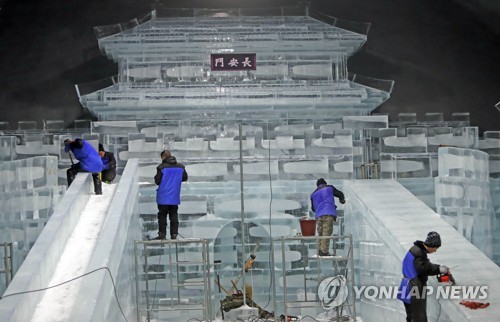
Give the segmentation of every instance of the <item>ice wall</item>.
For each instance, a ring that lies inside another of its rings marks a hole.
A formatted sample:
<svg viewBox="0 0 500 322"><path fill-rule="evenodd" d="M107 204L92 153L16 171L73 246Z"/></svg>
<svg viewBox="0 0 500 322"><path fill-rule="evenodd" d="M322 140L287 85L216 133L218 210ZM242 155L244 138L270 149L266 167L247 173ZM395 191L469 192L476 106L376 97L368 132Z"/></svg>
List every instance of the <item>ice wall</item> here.
<svg viewBox="0 0 500 322"><path fill-rule="evenodd" d="M0 163L0 243L7 245L12 245L12 255L6 250L10 248L0 248L0 256L11 259L10 268L13 276L22 263L52 214L54 206L58 203L67 188L57 185L57 156L42 156L31 158ZM3 274L0 283L0 292L5 291L8 281ZM0 265L3 269L8 261L4 260Z"/></svg>
<svg viewBox="0 0 500 322"><path fill-rule="evenodd" d="M483 140L479 141L479 149L484 152L488 153L489 159L490 185L491 198L494 211L493 226L492 230L493 240L493 257L496 263L500 265L500 131L485 131L483 135Z"/></svg>
<svg viewBox="0 0 500 322"><path fill-rule="evenodd" d="M428 232L432 230L437 231L441 236L443 244L437 253L430 255L431 262L449 266L457 266L452 270L458 285L487 285L489 290L487 301L491 304L488 310L471 310L459 304L459 300L446 300L442 299L438 302L435 298L428 298L428 316L430 321L435 321L439 314L439 321L495 321L500 315L500 296L496 290L500 285L498 279L500 268L438 215L394 180L360 180L344 182L344 192L347 197L345 216L346 232L351 232L356 243L354 253L355 259L356 281L361 285L399 285L402 276L401 269L402 259L415 240L424 240ZM370 321L391 321L404 320L404 308L401 301L362 298L357 307L363 319L369 317ZM435 286L436 280L430 277L429 284Z"/></svg>
<svg viewBox="0 0 500 322"><path fill-rule="evenodd" d="M489 161L488 154L482 151L450 147L439 148L439 175L435 180L436 205L437 211L442 217L447 222L488 256L492 259L492 232L494 228L494 211L490 192Z"/></svg>
<svg viewBox="0 0 500 322"><path fill-rule="evenodd" d="M9 296L8 295L47 287L59 259L60 255L63 251L68 238L79 219L79 215L85 206L93 189L92 178L90 174L78 175L54 211L54 213L38 238L23 264L6 290L0 303L0 321L29 321L38 303L42 297L43 293L39 292Z"/></svg>

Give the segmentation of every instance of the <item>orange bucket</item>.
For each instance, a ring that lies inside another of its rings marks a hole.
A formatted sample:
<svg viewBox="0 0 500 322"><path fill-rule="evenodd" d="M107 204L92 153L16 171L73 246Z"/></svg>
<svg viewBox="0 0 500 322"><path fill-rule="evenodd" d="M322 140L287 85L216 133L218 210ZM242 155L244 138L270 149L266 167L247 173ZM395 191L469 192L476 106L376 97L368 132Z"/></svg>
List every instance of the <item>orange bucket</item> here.
<svg viewBox="0 0 500 322"><path fill-rule="evenodd" d="M315 236L316 226L316 221L315 219L303 218L299 220L302 236Z"/></svg>

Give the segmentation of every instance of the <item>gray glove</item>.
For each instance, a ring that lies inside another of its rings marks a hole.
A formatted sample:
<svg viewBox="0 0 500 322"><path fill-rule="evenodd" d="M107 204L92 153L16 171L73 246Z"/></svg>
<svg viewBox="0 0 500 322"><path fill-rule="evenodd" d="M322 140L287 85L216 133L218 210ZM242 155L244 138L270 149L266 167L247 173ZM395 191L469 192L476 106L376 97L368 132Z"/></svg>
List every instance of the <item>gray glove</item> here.
<svg viewBox="0 0 500 322"><path fill-rule="evenodd" d="M442 274L448 274L449 272L449 267L448 267L444 265L440 265L439 270L441 275Z"/></svg>

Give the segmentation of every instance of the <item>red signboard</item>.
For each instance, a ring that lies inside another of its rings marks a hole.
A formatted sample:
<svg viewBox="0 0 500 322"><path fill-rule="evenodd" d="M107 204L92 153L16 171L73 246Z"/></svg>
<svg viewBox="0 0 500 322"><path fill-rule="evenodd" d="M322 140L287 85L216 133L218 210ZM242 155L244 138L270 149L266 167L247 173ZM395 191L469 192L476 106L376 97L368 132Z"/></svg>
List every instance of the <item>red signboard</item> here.
<svg viewBox="0 0 500 322"><path fill-rule="evenodd" d="M211 71L235 71L252 70L256 70L256 53L249 54L241 53L224 53L222 54L211 54Z"/></svg>

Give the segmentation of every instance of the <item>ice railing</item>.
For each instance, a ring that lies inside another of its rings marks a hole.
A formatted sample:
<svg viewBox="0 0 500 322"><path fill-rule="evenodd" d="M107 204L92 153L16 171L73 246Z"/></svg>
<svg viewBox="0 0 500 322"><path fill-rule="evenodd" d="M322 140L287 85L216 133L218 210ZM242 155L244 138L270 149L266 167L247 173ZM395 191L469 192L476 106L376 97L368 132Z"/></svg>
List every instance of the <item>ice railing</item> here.
<svg viewBox="0 0 500 322"><path fill-rule="evenodd" d="M118 33L128 30L146 22L152 20L152 13L148 13L138 18L134 18L126 22L122 23L94 27L94 32L98 40Z"/></svg>
<svg viewBox="0 0 500 322"><path fill-rule="evenodd" d="M255 121L243 126L242 149L245 156L264 156L270 153L274 157L335 155L338 161L352 161L356 163L371 162L380 162L381 178L427 178L437 176L437 150L439 146L452 143L464 148L473 148L477 146L478 138L477 127L455 128L432 128L433 133L446 132L446 135L426 136L432 131L421 127L406 129L407 136L397 136L397 128L388 128L387 116L346 116L342 118L302 123L298 120L284 124L279 120ZM187 158L199 156L212 157L237 156L240 147L237 123L205 119L201 121L194 118L190 120L164 121L112 121L94 122L92 132L104 135L104 140L121 160L125 161L129 157L155 157L159 150L165 148L169 149L180 158ZM354 158L342 160L338 156L352 153ZM333 170L343 171L336 165ZM491 142L496 143L494 138L488 138ZM125 141L117 137L128 137Z"/></svg>
<svg viewBox="0 0 500 322"><path fill-rule="evenodd" d="M385 94L391 94L394 85L394 81L392 80L379 79L361 75L353 73L349 73L348 78L351 82L354 82L357 86L357 84L371 88L379 91Z"/></svg>
<svg viewBox="0 0 500 322"><path fill-rule="evenodd" d="M57 186L57 157L45 157L41 156L27 159L0 163L0 192L10 192L30 189L48 186Z"/></svg>
<svg viewBox="0 0 500 322"><path fill-rule="evenodd" d="M235 177L239 170L230 164L239 156L240 141L237 123L215 121L211 127L205 119L205 125L195 125L193 121L175 122L162 121L161 123L128 121L122 122L94 122L93 132L104 134L104 142L120 161L120 165L131 157L158 158L158 153L165 149L170 149L179 160L194 160L198 167L193 166L192 172L203 174L206 178L213 174ZM261 126L244 125L241 146L246 160L253 162L246 170L255 175L259 176L259 162L264 162L269 155L273 160L273 172L280 173L286 176L302 177L307 175L307 171L320 175L331 173L333 177L346 178L352 177L353 168L352 161L353 148L352 141L352 131L348 129L328 129L326 123L323 131L314 128L314 124L292 124L286 125L277 120L273 122L262 121ZM225 163L213 167L210 159L228 159ZM198 158L203 157L209 159L203 162ZM118 139L125 136L126 140Z"/></svg>
<svg viewBox="0 0 500 322"><path fill-rule="evenodd" d="M0 160L15 160L34 157L41 155L49 155L57 158L55 160L56 167L55 171L56 175L59 179L55 184L66 185L66 170L71 166L71 162L78 162L75 160L72 161L68 153L64 152L64 140L68 138L81 138L90 142L97 151L99 140L99 136L94 134L90 134L90 129L75 129L69 130L55 131L51 133L43 130L34 130L27 133L18 131L5 136L0 136ZM36 169L39 173L40 168L34 168L34 172ZM11 177L5 177L6 180Z"/></svg>
<svg viewBox="0 0 500 322"><path fill-rule="evenodd" d="M76 119L71 125L66 126L63 120L42 120L42 125L40 128L37 121L19 121L16 129L12 129L8 122L2 122L2 127L0 135L0 161L8 161L42 155L48 155L61 157L61 146L62 142L65 138L76 137L81 137L82 134L90 132L90 120Z"/></svg>
<svg viewBox="0 0 500 322"><path fill-rule="evenodd" d="M88 99L93 99L95 100L99 98L99 94L97 91L107 88L114 85L114 84L118 83L118 76L113 76L103 79L87 83L80 84L76 84L75 87L78 96L81 100L83 96L88 96L87 100Z"/></svg>
<svg viewBox="0 0 500 322"><path fill-rule="evenodd" d="M308 9L309 16L320 21L324 22L336 27L354 32L363 35L367 35L371 27L371 23L353 21L342 19L336 17L330 16L313 9Z"/></svg>
<svg viewBox="0 0 500 322"><path fill-rule="evenodd" d="M488 297L485 301L490 302L490 307L500 302L500 295L495 291L499 286L497 277L500 273L500 268L468 241L444 220L394 180L358 180L344 182L344 193L347 197L345 208L345 225L346 233L352 233L355 244L354 248L356 281L359 285L369 287L398 287L402 277L402 259L415 240L423 240L431 229L441 234L442 246L437 253L429 256L431 262L452 267L452 272L459 286L477 286L484 285L488 287ZM500 314L499 308L495 307L490 310L471 310L459 304L460 299L436 299L435 293L427 298L427 313L430 321L484 321L495 320ZM372 321L390 321L405 320L405 311L402 302L394 298L389 299L367 296L359 298L356 307L362 319L368 318ZM437 283L435 277L430 277L428 285L436 287Z"/></svg>

